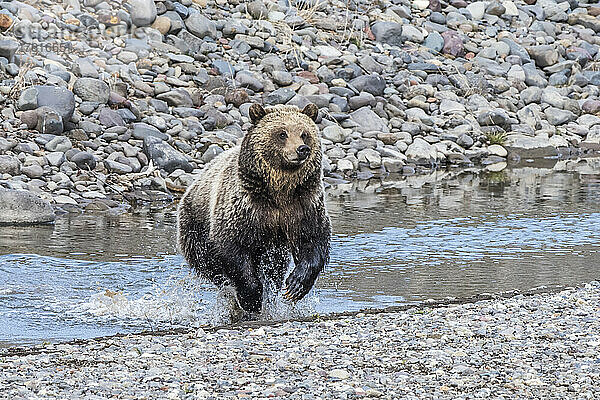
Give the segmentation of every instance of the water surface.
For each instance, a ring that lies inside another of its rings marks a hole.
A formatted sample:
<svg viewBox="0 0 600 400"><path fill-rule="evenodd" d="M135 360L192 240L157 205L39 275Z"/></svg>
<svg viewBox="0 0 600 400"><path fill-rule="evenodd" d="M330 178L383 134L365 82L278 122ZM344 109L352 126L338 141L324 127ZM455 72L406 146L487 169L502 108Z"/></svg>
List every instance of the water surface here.
<svg viewBox="0 0 600 400"><path fill-rule="evenodd" d="M444 171L425 176L403 177L341 185L329 189L327 202L334 230L331 261L310 296L294 309L279 301L271 318L376 308L422 301L431 298L460 297L517 289L524 290L545 285L576 285L600 278L600 165L594 160L561 162L550 168L516 168L499 172ZM183 326L195 326L222 321L224 297L213 287L191 275L175 247L175 207L157 211L142 210L124 214L69 214L59 217L54 225L34 227L0 227L0 346L101 336L115 333Z"/></svg>

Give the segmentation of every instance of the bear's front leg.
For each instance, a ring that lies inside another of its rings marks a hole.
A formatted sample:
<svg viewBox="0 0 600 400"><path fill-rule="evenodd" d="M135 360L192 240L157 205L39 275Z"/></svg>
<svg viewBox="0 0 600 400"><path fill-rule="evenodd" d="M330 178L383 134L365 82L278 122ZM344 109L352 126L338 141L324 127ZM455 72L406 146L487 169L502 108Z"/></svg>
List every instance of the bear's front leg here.
<svg viewBox="0 0 600 400"><path fill-rule="evenodd" d="M318 222L313 230L306 233L313 233L313 235L306 235L302 240L300 244L293 252L295 266L286 280L286 285L284 297L292 301L296 302L300 300L310 291L316 280L319 274L324 268L329 258L330 226L328 218L324 215Z"/></svg>

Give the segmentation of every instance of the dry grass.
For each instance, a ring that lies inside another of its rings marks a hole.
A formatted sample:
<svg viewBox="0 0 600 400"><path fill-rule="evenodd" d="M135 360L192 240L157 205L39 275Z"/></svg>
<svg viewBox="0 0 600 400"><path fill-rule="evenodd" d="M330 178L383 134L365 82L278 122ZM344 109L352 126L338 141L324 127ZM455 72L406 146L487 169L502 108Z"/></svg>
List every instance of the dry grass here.
<svg viewBox="0 0 600 400"><path fill-rule="evenodd" d="M15 83L11 89L9 93L9 97L16 100L20 95L24 89L33 85L33 83L28 79L26 75L33 69L33 63L27 63L20 68L18 74L15 78Z"/></svg>

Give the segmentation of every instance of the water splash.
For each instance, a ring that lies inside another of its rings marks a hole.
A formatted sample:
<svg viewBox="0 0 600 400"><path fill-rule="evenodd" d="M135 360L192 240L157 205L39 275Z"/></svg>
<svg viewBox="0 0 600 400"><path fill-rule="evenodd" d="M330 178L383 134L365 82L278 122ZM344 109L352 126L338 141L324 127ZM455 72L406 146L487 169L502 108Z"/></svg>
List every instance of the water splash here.
<svg viewBox="0 0 600 400"><path fill-rule="evenodd" d="M207 323L208 319L206 315L207 305L215 293L203 282L190 274L183 277L171 277L163 284L154 284L151 291L136 298L122 291L105 288L98 292L91 295L86 301L75 306L72 312L76 314L83 314L97 319L122 322L128 325L149 325L152 329L182 326L189 326L196 327Z"/></svg>

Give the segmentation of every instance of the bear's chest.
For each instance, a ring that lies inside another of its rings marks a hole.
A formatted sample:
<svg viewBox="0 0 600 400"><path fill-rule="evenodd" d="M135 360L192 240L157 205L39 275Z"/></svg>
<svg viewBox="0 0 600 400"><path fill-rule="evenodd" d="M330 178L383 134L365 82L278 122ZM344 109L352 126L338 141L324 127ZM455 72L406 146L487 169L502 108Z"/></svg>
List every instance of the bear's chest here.
<svg viewBox="0 0 600 400"><path fill-rule="evenodd" d="M258 233L266 239L275 238L286 240L296 240L306 217L306 209L301 202L291 200L287 204L279 206L262 204L253 206L253 225L258 228Z"/></svg>

